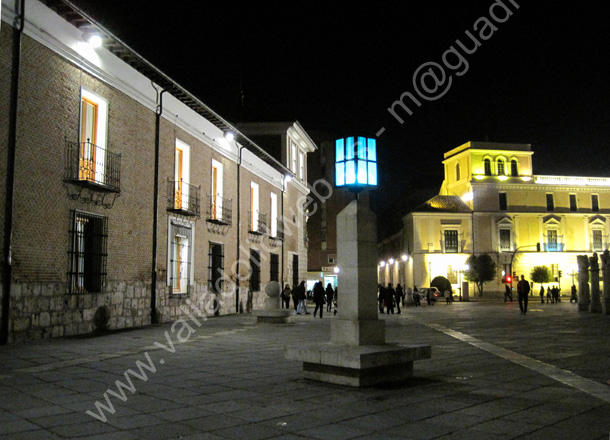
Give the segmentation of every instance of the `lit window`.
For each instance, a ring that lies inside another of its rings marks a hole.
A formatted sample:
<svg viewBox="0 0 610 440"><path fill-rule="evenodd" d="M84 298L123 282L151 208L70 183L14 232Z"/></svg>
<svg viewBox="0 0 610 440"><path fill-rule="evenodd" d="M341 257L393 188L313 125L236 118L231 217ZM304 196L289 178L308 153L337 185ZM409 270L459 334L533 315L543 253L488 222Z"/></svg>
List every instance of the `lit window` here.
<svg viewBox="0 0 610 440"><path fill-rule="evenodd" d="M355 185L362 185L377 186L377 180L376 139L361 137L348 137L348 138L336 140L336 159L335 170L336 186Z"/></svg>
<svg viewBox="0 0 610 440"><path fill-rule="evenodd" d="M106 158L106 138L107 116L107 101L89 91L82 89L81 94L80 144L81 144L79 159L79 179L84 180L88 180L100 183L105 183L104 177L104 173Z"/></svg>
<svg viewBox="0 0 610 440"><path fill-rule="evenodd" d="M250 208L250 226L249 230L254 232L258 231L259 227L259 186L256 182L251 182L251 188L250 195L251 193Z"/></svg>
<svg viewBox="0 0 610 440"><path fill-rule="evenodd" d="M278 211L277 194L271 192L270 197L271 208L270 231L270 237L277 237L278 227L277 228L278 218Z"/></svg>
<svg viewBox="0 0 610 440"><path fill-rule="evenodd" d="M211 214L210 218L213 220L220 220L224 219L223 212L223 165L215 160L212 160L212 171L210 204Z"/></svg>
<svg viewBox="0 0 610 440"><path fill-rule="evenodd" d="M175 208L187 210L190 208L189 197L189 189L190 167L190 149L188 145L176 139L175 150L175 164L174 187L174 200Z"/></svg>
<svg viewBox="0 0 610 440"><path fill-rule="evenodd" d="M299 179L304 180L305 180L305 155L301 152L299 152Z"/></svg>
<svg viewBox="0 0 610 440"><path fill-rule="evenodd" d="M551 252L558 251L559 251L558 232L557 230L549 229L551 230L547 230L547 241L546 245L547 249L546 250Z"/></svg>
<svg viewBox="0 0 610 440"><path fill-rule="evenodd" d="M292 172L296 174L297 170L297 148L295 144L291 142L291 160L290 164L291 164L290 168Z"/></svg>

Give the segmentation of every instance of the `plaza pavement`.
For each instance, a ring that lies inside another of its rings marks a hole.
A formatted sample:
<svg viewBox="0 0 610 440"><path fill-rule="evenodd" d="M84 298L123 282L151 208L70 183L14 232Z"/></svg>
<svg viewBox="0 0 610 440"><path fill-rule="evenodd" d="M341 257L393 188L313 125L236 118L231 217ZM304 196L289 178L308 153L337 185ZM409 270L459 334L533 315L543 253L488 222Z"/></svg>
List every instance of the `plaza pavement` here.
<svg viewBox="0 0 610 440"><path fill-rule="evenodd" d="M297 316L287 325L256 324L250 315L216 317L187 326L172 323L97 337L47 340L0 347L0 439L21 440L80 438L89 440L158 439L444 439L546 439L607 440L610 434L610 317L577 312L575 303L541 304L532 299L527 316L520 315L516 301L508 304L495 300L403 309L403 315L380 315L387 322L387 342L432 344L432 359L415 362L414 378L401 385L356 389L306 381L301 376L302 364L284 359L283 346L308 341L329 341L331 316L313 319L313 315ZM85 412L89 410L101 417L94 402L107 404L104 392L114 407L114 414L102 409L107 421L103 423ZM134 385L129 385L124 374L129 368L137 374L146 373L146 381L128 374ZM117 392L117 379L133 390ZM138 360L156 372L137 369Z"/></svg>

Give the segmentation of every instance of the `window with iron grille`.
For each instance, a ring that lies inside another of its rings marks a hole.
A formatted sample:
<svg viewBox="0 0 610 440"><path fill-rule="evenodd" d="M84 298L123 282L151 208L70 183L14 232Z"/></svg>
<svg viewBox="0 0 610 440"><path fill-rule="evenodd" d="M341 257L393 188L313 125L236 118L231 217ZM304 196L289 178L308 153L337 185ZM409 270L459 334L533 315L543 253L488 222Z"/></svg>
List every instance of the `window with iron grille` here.
<svg viewBox="0 0 610 440"><path fill-rule="evenodd" d="M256 250L250 249L250 291L260 291L260 267L261 265L260 252Z"/></svg>
<svg viewBox="0 0 610 440"><path fill-rule="evenodd" d="M76 211L71 212L71 245L69 253L70 259L70 271L68 275L71 293L103 293L106 278L107 248L107 217Z"/></svg>
<svg viewBox="0 0 610 440"><path fill-rule="evenodd" d="M270 254L270 281L279 281L279 255L277 254L272 254L274 253Z"/></svg>
<svg viewBox="0 0 610 440"><path fill-rule="evenodd" d="M458 252L459 248L459 236L457 230L444 230L445 242L445 252Z"/></svg>
<svg viewBox="0 0 610 440"><path fill-rule="evenodd" d="M498 160L497 165L497 174L500 175L504 175L505 173L505 165L503 160Z"/></svg>
<svg viewBox="0 0 610 440"><path fill-rule="evenodd" d="M511 249L511 230L509 229L499 229L500 247L500 251L510 251Z"/></svg>
<svg viewBox="0 0 610 440"><path fill-rule="evenodd" d="M593 251L603 251L603 239L602 230L597 229L593 229L595 230L592 230L592 237Z"/></svg>
<svg viewBox="0 0 610 440"><path fill-rule="evenodd" d="M547 230L547 250L550 251L557 251L558 249L558 235L557 230Z"/></svg>
<svg viewBox="0 0 610 440"><path fill-rule="evenodd" d="M184 294L188 292L188 287L190 282L191 264L192 228L184 225L172 223L170 225L170 267L169 272L170 276L169 281L173 294Z"/></svg>
<svg viewBox="0 0 610 440"><path fill-rule="evenodd" d="M221 293L223 290L224 256L224 248L222 244L214 243L210 242L208 255L209 259L208 272L208 290L215 293Z"/></svg>

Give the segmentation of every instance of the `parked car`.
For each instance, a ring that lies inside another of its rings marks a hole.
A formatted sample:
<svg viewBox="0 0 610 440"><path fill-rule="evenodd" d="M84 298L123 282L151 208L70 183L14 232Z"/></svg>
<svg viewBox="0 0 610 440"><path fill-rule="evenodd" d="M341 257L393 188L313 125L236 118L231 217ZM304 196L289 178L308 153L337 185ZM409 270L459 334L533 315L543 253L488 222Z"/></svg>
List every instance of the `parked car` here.
<svg viewBox="0 0 610 440"><path fill-rule="evenodd" d="M442 297L442 295L438 290L436 287L420 287L419 290L422 301L423 301L429 302L429 306L435 303L438 299Z"/></svg>

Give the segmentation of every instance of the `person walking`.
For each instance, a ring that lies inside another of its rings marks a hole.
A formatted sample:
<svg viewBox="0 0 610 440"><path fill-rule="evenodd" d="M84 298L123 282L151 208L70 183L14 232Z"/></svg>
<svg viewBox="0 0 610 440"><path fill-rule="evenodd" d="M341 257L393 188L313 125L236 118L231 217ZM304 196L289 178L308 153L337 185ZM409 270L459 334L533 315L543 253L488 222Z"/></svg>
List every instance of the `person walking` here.
<svg viewBox="0 0 610 440"><path fill-rule="evenodd" d="M574 302L578 303L577 290L575 285L572 285L571 288L571 292L570 303Z"/></svg>
<svg viewBox="0 0 610 440"><path fill-rule="evenodd" d="M386 290L386 304L387 302L386 314L394 314L394 302L396 294L396 293L391 283L388 283L388 286Z"/></svg>
<svg viewBox="0 0 610 440"><path fill-rule="evenodd" d="M421 306L421 296L416 286L414 286L413 294L414 306L417 307Z"/></svg>
<svg viewBox="0 0 610 440"><path fill-rule="evenodd" d="M546 292L547 303L553 303L553 299L551 291L551 287L549 286L548 285Z"/></svg>
<svg viewBox="0 0 610 440"><path fill-rule="evenodd" d="M398 285L397 283L395 299L396 298L397 313L401 315L401 303L403 302L404 296L404 292L403 288L399 283Z"/></svg>
<svg viewBox="0 0 610 440"><path fill-rule="evenodd" d="M544 300L545 290L543 286L541 284L540 292L539 290L539 295L541 299L541 303L544 304Z"/></svg>
<svg viewBox="0 0 610 440"><path fill-rule="evenodd" d="M511 288L507 283L505 286L504 302L506 303L508 298L512 303L512 293Z"/></svg>
<svg viewBox="0 0 610 440"><path fill-rule="evenodd" d="M519 305L521 312L521 314L526 315L527 311L528 299L528 295L530 291L530 285L528 281L526 281L524 275L521 275L521 280L517 283L518 299Z"/></svg>
<svg viewBox="0 0 610 440"><path fill-rule="evenodd" d="M324 317L323 316L324 304L324 299L325 291L322 282L318 281L313 288L313 301L315 305L313 316L315 319L318 309L320 312L320 318Z"/></svg>
<svg viewBox="0 0 610 440"><path fill-rule="evenodd" d="M302 281L297 287L295 290L297 294L298 304L297 310L297 314L303 314L304 311L306 315L310 313L307 311L306 302L306 296L305 281Z"/></svg>
<svg viewBox="0 0 610 440"><path fill-rule="evenodd" d="M294 285L291 293L294 307L294 310L297 311L299 301L298 296L298 285Z"/></svg>
<svg viewBox="0 0 610 440"><path fill-rule="evenodd" d="M288 309L290 308L290 304L291 290L289 284L286 284L283 291L282 292L281 296L282 302L282 308Z"/></svg>
<svg viewBox="0 0 610 440"><path fill-rule="evenodd" d="M326 292L327 312L331 313L332 309L334 293L334 290L331 283L328 283L326 287Z"/></svg>
<svg viewBox="0 0 610 440"><path fill-rule="evenodd" d="M384 315L384 308L386 297L386 291L385 287L381 284L378 284L378 298L379 312Z"/></svg>
<svg viewBox="0 0 610 440"><path fill-rule="evenodd" d="M559 303L560 301L560 289L557 287L559 286L554 286L551 290L551 295L552 293L553 300L555 303Z"/></svg>
<svg viewBox="0 0 610 440"><path fill-rule="evenodd" d="M444 297L446 301L446 304L449 305L451 304L451 293L449 289L446 289L444 293Z"/></svg>

